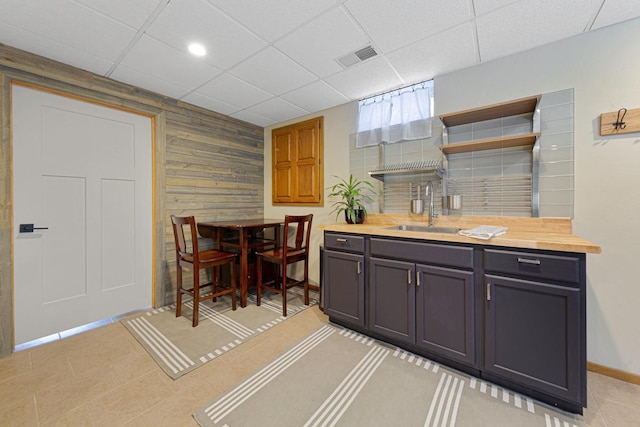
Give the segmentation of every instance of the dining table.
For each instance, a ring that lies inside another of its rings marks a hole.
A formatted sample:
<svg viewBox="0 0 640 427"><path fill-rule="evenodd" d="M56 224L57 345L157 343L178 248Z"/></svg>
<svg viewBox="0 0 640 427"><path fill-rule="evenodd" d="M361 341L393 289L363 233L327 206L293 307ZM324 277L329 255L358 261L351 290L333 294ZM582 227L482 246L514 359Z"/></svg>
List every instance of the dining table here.
<svg viewBox="0 0 640 427"><path fill-rule="evenodd" d="M284 223L284 219L262 218L253 218L249 219L227 220L198 223L198 232L203 237L214 238L217 249L221 250L232 249L239 251L240 261L239 288L240 292L240 307L246 307L248 294L249 281L253 278L250 271L249 258L252 252L262 249L268 249L280 246L280 229ZM265 237L264 230L273 229L273 238Z"/></svg>

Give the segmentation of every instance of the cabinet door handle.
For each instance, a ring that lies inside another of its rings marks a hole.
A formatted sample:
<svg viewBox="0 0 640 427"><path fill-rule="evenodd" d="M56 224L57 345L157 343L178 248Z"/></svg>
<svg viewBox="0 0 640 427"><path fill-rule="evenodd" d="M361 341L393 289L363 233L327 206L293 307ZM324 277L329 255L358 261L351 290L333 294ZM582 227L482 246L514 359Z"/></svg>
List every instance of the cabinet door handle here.
<svg viewBox="0 0 640 427"><path fill-rule="evenodd" d="M361 274L361 261L358 261L357 264L357 274Z"/></svg>
<svg viewBox="0 0 640 427"><path fill-rule="evenodd" d="M412 283L412 274L411 270L407 270L407 274L408 284L411 285Z"/></svg>
<svg viewBox="0 0 640 427"><path fill-rule="evenodd" d="M416 275L416 285L418 288L421 284L421 272L417 272Z"/></svg>
<svg viewBox="0 0 640 427"><path fill-rule="evenodd" d="M345 238L336 238L336 241L342 243L346 243L348 240Z"/></svg>
<svg viewBox="0 0 640 427"><path fill-rule="evenodd" d="M517 262L518 260L518 263L528 264L535 265L540 265L541 263L542 262L538 259L530 259L522 258L518 257Z"/></svg>
<svg viewBox="0 0 640 427"><path fill-rule="evenodd" d="M489 283L487 283L486 288L487 286L486 295L487 301L491 301L491 284Z"/></svg>

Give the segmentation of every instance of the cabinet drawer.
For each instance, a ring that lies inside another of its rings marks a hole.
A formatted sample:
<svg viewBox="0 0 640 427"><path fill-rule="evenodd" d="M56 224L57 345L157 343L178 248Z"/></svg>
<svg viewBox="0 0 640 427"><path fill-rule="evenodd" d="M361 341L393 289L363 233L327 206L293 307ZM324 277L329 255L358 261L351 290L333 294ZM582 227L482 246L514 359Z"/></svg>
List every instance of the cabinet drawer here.
<svg viewBox="0 0 640 427"><path fill-rule="evenodd" d="M325 233L325 247L329 249L346 250L351 252L364 253L364 237L347 234Z"/></svg>
<svg viewBox="0 0 640 427"><path fill-rule="evenodd" d="M487 271L553 280L575 283L580 283L580 261L579 257L575 257L563 255L540 254L534 253L509 251L489 249L485 249L484 254L484 270Z"/></svg>
<svg viewBox="0 0 640 427"><path fill-rule="evenodd" d="M425 243L393 240L378 238L371 238L370 242L371 252L371 256L376 256L442 265L447 266L459 267L473 269L473 248L469 247Z"/></svg>

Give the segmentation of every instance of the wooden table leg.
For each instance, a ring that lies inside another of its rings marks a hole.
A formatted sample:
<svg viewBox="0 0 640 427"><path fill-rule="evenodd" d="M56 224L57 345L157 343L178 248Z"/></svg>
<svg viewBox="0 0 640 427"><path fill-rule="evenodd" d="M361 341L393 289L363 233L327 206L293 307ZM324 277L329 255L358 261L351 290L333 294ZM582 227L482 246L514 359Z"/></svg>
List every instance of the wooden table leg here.
<svg viewBox="0 0 640 427"><path fill-rule="evenodd" d="M241 257L240 280L240 299L241 307L245 308L247 304L248 282L248 229L242 226L240 236L241 252L240 257Z"/></svg>

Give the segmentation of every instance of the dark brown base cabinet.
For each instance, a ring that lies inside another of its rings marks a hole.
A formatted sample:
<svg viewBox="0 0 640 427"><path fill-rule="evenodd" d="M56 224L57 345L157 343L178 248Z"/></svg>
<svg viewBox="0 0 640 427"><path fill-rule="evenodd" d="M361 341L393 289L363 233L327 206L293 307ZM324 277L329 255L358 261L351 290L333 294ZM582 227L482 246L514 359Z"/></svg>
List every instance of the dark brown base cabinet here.
<svg viewBox="0 0 640 427"><path fill-rule="evenodd" d="M365 277L364 270L365 259L363 254L364 250L364 238L357 236L332 234L325 237L324 266L324 284L329 283L333 286L324 286L324 312L334 320L343 322L356 327L365 327Z"/></svg>
<svg viewBox="0 0 640 427"><path fill-rule="evenodd" d="M582 254L502 248L480 245L470 245L325 232L324 286L325 292L325 310L331 321L357 330L441 362L569 411L581 413L586 404L586 255Z"/></svg>

